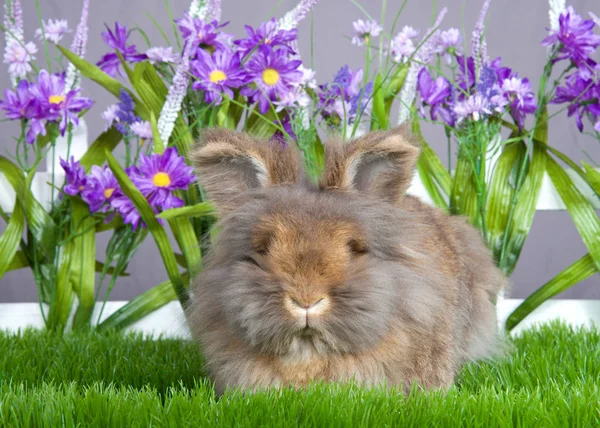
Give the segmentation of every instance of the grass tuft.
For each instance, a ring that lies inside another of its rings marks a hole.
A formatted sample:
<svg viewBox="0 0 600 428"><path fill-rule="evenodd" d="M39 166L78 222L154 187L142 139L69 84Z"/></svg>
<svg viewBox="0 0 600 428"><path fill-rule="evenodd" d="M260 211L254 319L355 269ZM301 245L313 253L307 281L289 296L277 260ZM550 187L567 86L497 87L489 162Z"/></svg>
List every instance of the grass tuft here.
<svg viewBox="0 0 600 428"><path fill-rule="evenodd" d="M27 331L19 335L0 333L0 426L25 427L85 426L90 427L123 426L344 426L524 426L600 426L600 333L596 330L575 329L554 322L527 332L513 341L513 351L505 358L495 361L468 365L460 375L455 387L446 393L413 390L407 397L400 393L361 389L355 386L317 384L302 393L287 389L247 396L235 391L216 398L211 384L204 376L201 355L192 343L173 340L146 341L139 335L75 333L64 337L56 334Z"/></svg>

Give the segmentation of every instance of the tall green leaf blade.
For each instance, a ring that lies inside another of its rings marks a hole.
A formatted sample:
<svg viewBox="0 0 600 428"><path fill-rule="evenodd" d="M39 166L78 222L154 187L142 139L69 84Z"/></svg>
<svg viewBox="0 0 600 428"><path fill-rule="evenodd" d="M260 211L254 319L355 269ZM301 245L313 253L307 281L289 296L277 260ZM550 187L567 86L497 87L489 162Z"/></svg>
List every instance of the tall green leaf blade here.
<svg viewBox="0 0 600 428"><path fill-rule="evenodd" d="M417 170L420 178L423 185L426 189L430 197L434 203L437 207L442 209L447 213L449 209L448 204L446 200L433 180L432 175L424 158L420 158L417 162Z"/></svg>
<svg viewBox="0 0 600 428"><path fill-rule="evenodd" d="M585 170L585 174L587 178L587 182L597 195L600 195L600 172L585 162L582 162Z"/></svg>
<svg viewBox="0 0 600 428"><path fill-rule="evenodd" d="M123 135L115 128L111 127L97 137L97 138L87 150L80 160L81 164L88 172L92 165L102 165L106 160L106 156L105 154L108 149L111 153L121 140Z"/></svg>
<svg viewBox="0 0 600 428"><path fill-rule="evenodd" d="M465 148L459 146L459 154L453 180L453 184L450 195L450 213L454 215L462 215L468 217L470 223L475 225L477 217L477 195L475 190L476 186L475 184L473 167L467 156L464 152Z"/></svg>
<svg viewBox="0 0 600 428"><path fill-rule="evenodd" d="M203 202L190 206L186 206L178 208L173 208L166 210L161 213L157 215L157 217L168 220L171 219L183 217L183 218L192 217L196 217L214 215L214 206L209 202Z"/></svg>
<svg viewBox="0 0 600 428"><path fill-rule="evenodd" d="M0 237L0 280L3 276L9 270L18 251L21 241L25 224L25 215L22 207L19 203L15 201L15 206L12 214L4 231Z"/></svg>
<svg viewBox="0 0 600 428"><path fill-rule="evenodd" d="M588 254L583 257L574 263L536 291L526 299L511 313L506 322L506 328L510 331L515 327L527 316L543 303L547 300L571 287L575 284L582 281L598 272L595 262L591 256Z"/></svg>
<svg viewBox="0 0 600 428"><path fill-rule="evenodd" d="M137 296L100 323L97 328L101 331L111 329L122 329L130 325L160 308L172 301L178 298L170 281L166 281ZM184 274L182 277L186 282L190 275Z"/></svg>
<svg viewBox="0 0 600 428"><path fill-rule="evenodd" d="M164 142L163 142L157 127L157 121L154 113L152 111L150 121L152 132L153 145L153 149L154 153L162 154L164 152L165 148Z"/></svg>
<svg viewBox="0 0 600 428"><path fill-rule="evenodd" d="M200 238L195 235L194 229L190 220L183 218L176 218L168 221L174 236L184 256L191 278L195 277L196 273L200 272L202 268L202 256L199 242Z"/></svg>
<svg viewBox="0 0 600 428"><path fill-rule="evenodd" d="M567 209L589 252L597 267L600 269L600 220L597 215L593 206L581 193L564 169L552 158L548 156L547 171L556 189Z"/></svg>
<svg viewBox="0 0 600 428"><path fill-rule="evenodd" d="M30 267L30 264L28 259L26 255L23 251L17 251L13 257L13 258L8 267L7 271L11 271L21 269L26 267Z"/></svg>
<svg viewBox="0 0 600 428"><path fill-rule="evenodd" d="M54 287L52 291L49 312L47 321L49 329L62 332L66 326L73 302L73 288L70 281L71 265L73 257L77 250L73 246L72 241L62 245L59 257L58 271L54 283Z"/></svg>
<svg viewBox="0 0 600 428"><path fill-rule="evenodd" d="M386 112L384 96L384 90L383 81L381 75L378 73L376 76L374 84L375 91L373 95L373 118L371 126L371 130L382 129L387 129L388 125L388 115Z"/></svg>
<svg viewBox="0 0 600 428"><path fill-rule="evenodd" d="M72 221L74 230L78 235L72 241L74 252L72 256L72 262L70 279L74 290L78 298L78 305L73 322L73 328L89 328L92 314L95 304L95 294L96 240L95 221L90 215L88 205L77 198L72 198L71 204L72 210Z"/></svg>
<svg viewBox="0 0 600 428"><path fill-rule="evenodd" d="M521 142L516 142L505 146L496 164L489 190L486 223L488 235L488 244L493 254L494 260L499 263L502 251L503 240L508 228L509 224L510 205L513 199L515 191L515 183L511 182L511 179L514 169L519 167L519 162L526 153L526 146Z"/></svg>
<svg viewBox="0 0 600 428"><path fill-rule="evenodd" d="M157 220L153 211L145 197L140 192L131 181L114 156L107 152L107 156L108 164L119 184L123 192L133 203L152 234L161 255L171 282L174 288L178 298L183 305L187 302L188 298L185 288L179 273L175 256L167 235L164 229Z"/></svg>

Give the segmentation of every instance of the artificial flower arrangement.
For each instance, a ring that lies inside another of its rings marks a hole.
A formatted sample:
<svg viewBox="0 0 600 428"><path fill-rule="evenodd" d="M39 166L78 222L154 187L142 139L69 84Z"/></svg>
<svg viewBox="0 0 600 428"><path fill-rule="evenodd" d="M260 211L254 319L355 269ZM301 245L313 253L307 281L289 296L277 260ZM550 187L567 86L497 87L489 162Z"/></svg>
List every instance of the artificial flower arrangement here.
<svg viewBox="0 0 600 428"><path fill-rule="evenodd" d="M591 204L584 198L554 156L569 164L599 196L600 177L590 165L579 166L548 144L548 104L565 104L581 130L588 119L600 140L600 69L592 57L600 43L593 20L585 20L559 1L551 1L551 28L544 42L551 49L536 97L528 80L487 55L483 26L490 2L486 0L472 37L472 55L466 55L463 35L456 29L441 29L446 10L441 10L431 28L422 34L408 25L396 32L399 11L389 34L373 19L355 21L352 43L365 49L365 69L353 70L344 65L329 83L317 85L314 71L305 66L297 45L297 24L314 9L317 0L303 0L279 20L271 19L255 28L246 26L246 37L235 39L221 20L220 0L193 1L183 17L175 20L174 44L161 29L167 46L155 47L141 30L148 47L144 52L129 42L130 32L118 22L101 34L110 51L95 64L84 59L89 0L83 0L82 16L69 50L59 44L68 29L65 21L47 21L37 32L46 52L56 47L70 63L62 74L38 68L34 62L37 47L24 39L20 0L6 0L4 27L6 42L5 57L14 88L6 90L0 105L8 119L20 121L22 130L13 161L0 155L0 168L14 187L17 198L13 214L2 213L8 225L0 240L0 276L10 269L32 268L41 301L48 304L47 327L62 331L66 328L122 328L176 298L185 306L189 282L202 266L202 257L208 249L215 219L186 160L186 153L202 129L215 126L241 130L279 144L294 144L302 153L307 171L316 179L323 165L323 134L335 134L347 140L373 129L387 129L410 120L423 148L417 170L434 203L451 214L464 215L479 228L502 270L509 276L513 271L534 216L543 174L548 172L590 252L534 293L508 320L510 329L544 300L598 271L600 264L600 223ZM93 102L80 92L81 76L96 81L119 100L101 114L108 126L79 160L67 155L61 161L66 183L50 183L59 195L46 212L28 189L41 158L55 147L58 135L69 137ZM120 275L125 275L128 262L150 232L162 256L170 280L147 291L101 322L91 318L105 278L109 278L104 301ZM456 166L445 165L421 137L419 122L427 119L444 127L449 143L458 153ZM95 235L105 231L113 231L103 263L96 261ZM119 161L111 153L119 143L125 146L125 158ZM551 73L564 63L564 73L550 86ZM169 227L180 250L176 253L166 235ZM400 109L397 120L390 118L394 104ZM76 302L77 307L71 327L68 316ZM526 118L530 117L534 124L527 129Z"/></svg>

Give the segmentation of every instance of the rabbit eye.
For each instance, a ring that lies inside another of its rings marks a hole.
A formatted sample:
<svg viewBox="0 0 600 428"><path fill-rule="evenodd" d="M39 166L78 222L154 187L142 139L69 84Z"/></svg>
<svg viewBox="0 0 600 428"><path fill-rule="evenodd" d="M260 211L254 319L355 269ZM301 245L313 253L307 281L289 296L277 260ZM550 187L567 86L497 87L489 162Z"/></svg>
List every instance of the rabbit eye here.
<svg viewBox="0 0 600 428"><path fill-rule="evenodd" d="M359 241L355 239L351 239L348 243L348 246L350 250L350 252L356 255L361 255L367 253L368 251L364 242Z"/></svg>
<svg viewBox="0 0 600 428"><path fill-rule="evenodd" d="M253 258L249 256L242 258L242 262L255 266L262 269L262 266Z"/></svg>

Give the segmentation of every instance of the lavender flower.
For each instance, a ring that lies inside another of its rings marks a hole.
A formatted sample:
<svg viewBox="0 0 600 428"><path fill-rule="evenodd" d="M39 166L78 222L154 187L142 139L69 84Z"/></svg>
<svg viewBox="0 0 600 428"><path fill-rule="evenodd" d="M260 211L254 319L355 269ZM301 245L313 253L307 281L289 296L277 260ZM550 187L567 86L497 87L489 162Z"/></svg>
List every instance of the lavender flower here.
<svg viewBox="0 0 600 428"><path fill-rule="evenodd" d="M111 127L115 121L118 122L119 120L117 113L119 109L118 105L117 104L113 104L109 106L108 106L105 111L101 114L102 119L103 119L107 122L106 125L105 129L107 129Z"/></svg>
<svg viewBox="0 0 600 428"><path fill-rule="evenodd" d="M518 125L519 129L523 129L525 116L536 112L537 106L534 94L528 79L527 78L521 79L513 77L503 81L502 88L503 94L504 96L510 104L511 114L515 121Z"/></svg>
<svg viewBox="0 0 600 428"><path fill-rule="evenodd" d="M87 24L89 8L89 0L83 0L83 6L80 21L77 27L76 32L71 45L71 51L81 58L84 58L87 41L88 28ZM67 89L77 89L79 85L80 72L70 61L67 68L65 84Z"/></svg>
<svg viewBox="0 0 600 428"><path fill-rule="evenodd" d="M115 125L116 129L124 135L128 134L127 126L125 125L130 125L141 120L139 117L135 115L134 110L134 102L130 94L125 89L121 89L119 97L120 102L116 104L117 108L115 113L118 120L117 120Z"/></svg>
<svg viewBox="0 0 600 428"><path fill-rule="evenodd" d="M353 122L357 111L359 96L361 92L360 86L363 80L363 72L360 68L354 72L350 69L348 65L344 65L336 74L331 84L321 86L321 91L319 94L319 107L324 118L328 121L330 125L339 125L342 120L348 123ZM352 106L353 100L355 104L354 110L351 114ZM367 101L369 97L363 97L363 101ZM363 103L362 109L366 107Z"/></svg>
<svg viewBox="0 0 600 428"><path fill-rule="evenodd" d="M66 176L66 183L63 189L64 193L73 196L79 195L87 183L87 179L85 170L83 166L71 156L68 162L61 158L60 159L60 164L64 171Z"/></svg>
<svg viewBox="0 0 600 428"><path fill-rule="evenodd" d="M256 30L249 26L244 26L249 37L234 41L234 44L238 46L243 57L263 46L268 46L273 48L280 47L289 53L293 53L291 43L297 39L297 30L282 30L278 28L277 23L274 18L266 22L263 22Z"/></svg>
<svg viewBox="0 0 600 428"><path fill-rule="evenodd" d="M187 43L184 49L182 59L176 70L171 87L170 86L166 100L161 110L157 125L162 141L167 143L171 135L178 114L189 83L188 74L190 66L190 59L191 53L196 46L192 43Z"/></svg>
<svg viewBox="0 0 600 428"><path fill-rule="evenodd" d="M587 62L598 46L600 46L600 36L593 33L594 21L590 20L583 20L570 5L566 10L561 13L559 19L559 29L550 32L549 36L544 39L542 45L551 46L557 43L560 43L559 54L555 61L566 59L573 61L577 66Z"/></svg>
<svg viewBox="0 0 600 428"><path fill-rule="evenodd" d="M18 85L15 91L9 89L5 89L5 99L0 101L0 108L5 111L5 117L13 120L24 119L28 119L33 117L32 105L34 98L30 91L29 82L25 80L21 80Z"/></svg>
<svg viewBox="0 0 600 428"><path fill-rule="evenodd" d="M32 70L31 63L35 58L34 54L38 51L36 47L31 41L25 44L23 42L12 39L7 42L7 43L4 55L4 63L9 65L9 73L16 83L18 79L26 77L27 73Z"/></svg>
<svg viewBox="0 0 600 428"><path fill-rule="evenodd" d="M180 31L184 39L185 43L191 43L196 46L198 45L212 53L216 50L226 49L227 47L222 34L218 30L228 24L226 23L219 25L217 21L207 22L200 18L195 18L185 12L184 17L175 21L178 25Z"/></svg>
<svg viewBox="0 0 600 428"><path fill-rule="evenodd" d="M290 87L299 82L303 74L297 70L301 63L299 60L288 60L285 50L281 50L274 51L269 45L261 45L257 52L247 64L246 69L248 76L256 85L256 90L249 87L242 88L241 94L250 97L252 102L258 102L258 106L259 112L263 114L268 111L270 103L276 100L281 95L288 91Z"/></svg>
<svg viewBox="0 0 600 428"><path fill-rule="evenodd" d="M291 30L297 28L298 24L306 17L318 0L300 0L296 7L290 11L285 14L284 17L279 20L277 27L282 30Z"/></svg>
<svg viewBox="0 0 600 428"><path fill-rule="evenodd" d="M205 91L205 102L217 105L221 103L223 93L232 100L234 96L232 88L237 88L244 84L246 80L245 74L241 68L239 55L228 50L216 51L212 56L203 50L199 49L196 60L191 63L193 75L198 78L192 85L192 89Z"/></svg>
<svg viewBox="0 0 600 428"><path fill-rule="evenodd" d="M484 4L481 10L480 15L472 35L472 56L475 60L475 75L479 75L482 64L486 63L488 62L487 53L487 45L484 38L485 20L491 1L492 0L485 0Z"/></svg>
<svg viewBox="0 0 600 428"><path fill-rule="evenodd" d="M418 83L417 87L422 101L420 108L421 114L425 115L423 106L427 105L431 106L430 115L431 119L437 121L438 113L449 126L454 126L454 118L451 110L449 106L452 95L452 86L444 77L440 76L434 80L427 69L423 68L420 72L418 78Z"/></svg>
<svg viewBox="0 0 600 428"><path fill-rule="evenodd" d="M144 60L147 58L145 54L139 54L136 50L135 45L127 45L128 32L126 27L121 25L117 22L115 22L115 30L114 32L106 25L107 32L102 32L102 37L105 43L114 50L119 52L127 62L136 63ZM104 72L113 77L120 73L119 69L120 65L120 60L118 56L114 51L109 53L105 54L97 64Z"/></svg>
<svg viewBox="0 0 600 428"><path fill-rule="evenodd" d="M368 21L364 21L360 19L352 23L355 31L355 34L352 39L352 44L359 46L369 42L371 38L374 38L379 36L383 30L383 27L378 24L376 20Z"/></svg>
<svg viewBox="0 0 600 428"><path fill-rule="evenodd" d="M81 195L83 199L89 206L91 212L107 212L113 199L122 195L119 185L111 170L106 166L102 168L96 165L92 165L91 172L84 187L81 191Z"/></svg>
<svg viewBox="0 0 600 428"><path fill-rule="evenodd" d="M491 114L489 102L482 94L475 94L462 101L458 101L455 105L453 110L456 117L456 122L457 124L466 119L477 121L481 119L486 115Z"/></svg>
<svg viewBox="0 0 600 428"><path fill-rule="evenodd" d="M146 55L150 63L153 64L164 62L165 63L177 63L179 59L175 53L173 52L172 47L152 47L146 51Z"/></svg>
<svg viewBox="0 0 600 428"><path fill-rule="evenodd" d="M65 33L71 32L68 27L68 24L66 20L54 20L50 19L46 24L42 22L43 26L43 32L42 28L38 28L34 34L41 40L45 37L45 39L54 43L59 43Z"/></svg>
<svg viewBox="0 0 600 428"><path fill-rule="evenodd" d="M357 94L353 96L350 100L350 108L349 112L350 122L354 122L355 118L359 118L369 116L373 92L373 82L368 82L363 89L360 89Z"/></svg>
<svg viewBox="0 0 600 428"><path fill-rule="evenodd" d="M394 61L399 63L408 61L415 51L416 48L414 44L413 40L420 32L409 26L405 26L394 38L391 43L391 54L393 57Z"/></svg>
<svg viewBox="0 0 600 428"><path fill-rule="evenodd" d="M184 202L172 193L176 190L183 190L187 189L189 185L195 181L195 177L193 168L186 165L183 157L178 155L177 150L173 147L168 147L163 154L153 154L149 157L144 154L141 155L140 160L139 169L133 170L131 174L131 178L133 182L147 199L152 206L159 207L163 210L183 206Z"/></svg>
<svg viewBox="0 0 600 428"><path fill-rule="evenodd" d="M17 55L14 51L13 43L17 43L20 46L27 46L24 42L23 21L22 10L20 0L14 0L12 1L6 1L4 7L4 27L5 45L4 62L12 65L15 61L16 57L20 57L23 55ZM21 76L12 72L9 66L9 71L11 82L13 87L17 86L18 81ZM36 50L25 47L26 54L32 55Z"/></svg>
<svg viewBox="0 0 600 428"><path fill-rule="evenodd" d="M444 31L440 32L438 36L436 41L437 45L436 48L436 52L444 56L448 64L450 64L453 56L458 53L462 52L462 37L459 30L454 28Z"/></svg>

